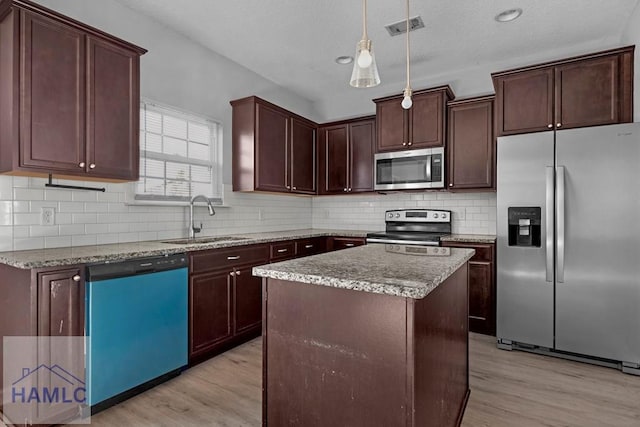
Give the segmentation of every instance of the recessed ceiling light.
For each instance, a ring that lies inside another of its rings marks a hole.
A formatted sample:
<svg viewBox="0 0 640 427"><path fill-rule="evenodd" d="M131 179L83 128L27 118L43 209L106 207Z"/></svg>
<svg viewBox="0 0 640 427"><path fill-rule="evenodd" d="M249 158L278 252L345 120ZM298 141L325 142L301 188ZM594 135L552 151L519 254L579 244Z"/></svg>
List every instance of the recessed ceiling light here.
<svg viewBox="0 0 640 427"><path fill-rule="evenodd" d="M352 56L340 56L335 59L335 61L336 63L344 65L352 63L354 59Z"/></svg>
<svg viewBox="0 0 640 427"><path fill-rule="evenodd" d="M495 20L499 22L509 22L514 20L521 16L522 12L524 11L520 8L516 8L514 9L510 9L502 12L495 16Z"/></svg>

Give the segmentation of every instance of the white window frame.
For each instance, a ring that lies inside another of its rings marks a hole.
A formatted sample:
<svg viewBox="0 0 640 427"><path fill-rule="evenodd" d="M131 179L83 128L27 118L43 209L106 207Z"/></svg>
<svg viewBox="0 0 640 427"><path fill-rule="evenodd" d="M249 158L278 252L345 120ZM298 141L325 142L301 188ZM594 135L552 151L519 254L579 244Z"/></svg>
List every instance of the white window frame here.
<svg viewBox="0 0 640 427"><path fill-rule="evenodd" d="M211 151L211 162L204 161L187 157L154 152L148 152L144 150L144 139L140 140L140 158L174 162L200 166L209 166L213 168L210 194L205 194L215 206L224 206L223 161L223 129L221 121L200 114L194 113L142 97L140 104L140 110L150 108L163 114L167 114L193 122L213 126L213 140L210 147ZM171 196L151 194L138 194L138 183L133 184L131 197L133 204L154 205L189 205L188 197ZM142 170L139 178L144 178ZM140 116L141 124L144 117ZM145 125L144 135L147 132ZM140 128L139 132L144 131Z"/></svg>

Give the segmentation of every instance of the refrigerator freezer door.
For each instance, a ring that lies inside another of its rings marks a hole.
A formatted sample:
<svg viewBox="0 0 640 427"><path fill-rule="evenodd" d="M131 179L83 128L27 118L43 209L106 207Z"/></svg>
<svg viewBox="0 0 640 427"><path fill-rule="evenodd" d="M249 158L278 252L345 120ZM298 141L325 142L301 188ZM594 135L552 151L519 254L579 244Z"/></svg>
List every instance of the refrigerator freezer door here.
<svg viewBox="0 0 640 427"><path fill-rule="evenodd" d="M553 250L553 244L547 245L547 236L553 237L553 218L548 218L547 200L553 201L553 173L554 159L554 132L539 133L498 138L497 147L498 160L497 199L497 338L552 348L554 335L554 288L553 279L547 280L547 270L552 274L552 266L547 267L547 246ZM536 207L541 209L542 216L541 225L542 244L538 247L527 247L509 246L508 231L508 211L509 207ZM549 177L552 181L547 183Z"/></svg>
<svg viewBox="0 0 640 427"><path fill-rule="evenodd" d="M564 206L556 207L559 214L564 209L565 226L564 235L564 281L556 283L556 349L571 352L628 362L640 363L640 189L640 124L605 126L561 131L556 134L557 166L564 167Z"/></svg>

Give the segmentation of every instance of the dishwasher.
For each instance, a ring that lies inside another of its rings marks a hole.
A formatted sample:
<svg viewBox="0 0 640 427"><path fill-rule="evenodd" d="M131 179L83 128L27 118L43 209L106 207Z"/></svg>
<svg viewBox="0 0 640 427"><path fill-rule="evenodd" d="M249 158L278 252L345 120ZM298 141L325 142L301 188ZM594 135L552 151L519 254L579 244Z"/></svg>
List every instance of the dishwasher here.
<svg viewBox="0 0 640 427"><path fill-rule="evenodd" d="M188 362L188 281L187 258L186 254L177 254L87 266L86 299L86 398L92 414L148 389L179 374Z"/></svg>

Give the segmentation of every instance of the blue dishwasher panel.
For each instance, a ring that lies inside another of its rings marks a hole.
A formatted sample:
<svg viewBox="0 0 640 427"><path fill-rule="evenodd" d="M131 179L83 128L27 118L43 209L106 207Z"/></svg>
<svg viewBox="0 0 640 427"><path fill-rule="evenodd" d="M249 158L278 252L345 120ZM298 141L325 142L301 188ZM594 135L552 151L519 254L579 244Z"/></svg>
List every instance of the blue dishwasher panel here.
<svg viewBox="0 0 640 427"><path fill-rule="evenodd" d="M91 406L160 376L187 365L188 355L188 300L188 278L187 267L172 270L87 283L87 334L89 338L87 348L87 400Z"/></svg>

